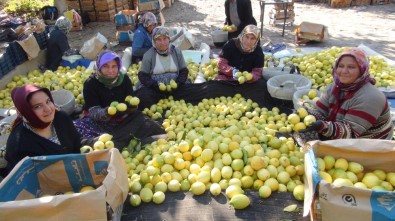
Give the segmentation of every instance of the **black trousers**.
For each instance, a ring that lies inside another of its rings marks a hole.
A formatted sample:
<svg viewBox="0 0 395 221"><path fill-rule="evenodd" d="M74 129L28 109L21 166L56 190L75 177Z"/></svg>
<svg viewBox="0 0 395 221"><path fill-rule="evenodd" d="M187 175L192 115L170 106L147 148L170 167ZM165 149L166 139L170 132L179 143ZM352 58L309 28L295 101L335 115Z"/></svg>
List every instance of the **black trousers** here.
<svg viewBox="0 0 395 221"><path fill-rule="evenodd" d="M143 87L136 91L136 96L140 98L139 110L144 110L144 108L148 108L154 104L156 104L160 99L164 99L172 96L176 100L185 100L186 103L190 103L195 104L199 103L202 99L207 98L207 81L202 83L194 84L189 84L179 85L177 89L171 92L161 92L151 88Z"/></svg>
<svg viewBox="0 0 395 221"><path fill-rule="evenodd" d="M208 92L208 97L213 98L223 96L227 97L230 96L232 97L237 94L241 94L245 99L250 99L254 102L258 103L259 107L265 107L270 108L274 107L274 102L267 89L267 81L262 78L253 83L249 83L239 84L236 82L225 81L217 80L209 81L207 86Z"/></svg>
<svg viewBox="0 0 395 221"><path fill-rule="evenodd" d="M121 124L116 127L112 132L113 136L113 141L115 145L118 149L122 149L129 144L130 140L134 137L139 138L137 139L143 140L149 137L156 135L166 134L166 133L162 126L155 121L150 118L139 111L134 112L136 113L131 114L125 119L123 120Z"/></svg>

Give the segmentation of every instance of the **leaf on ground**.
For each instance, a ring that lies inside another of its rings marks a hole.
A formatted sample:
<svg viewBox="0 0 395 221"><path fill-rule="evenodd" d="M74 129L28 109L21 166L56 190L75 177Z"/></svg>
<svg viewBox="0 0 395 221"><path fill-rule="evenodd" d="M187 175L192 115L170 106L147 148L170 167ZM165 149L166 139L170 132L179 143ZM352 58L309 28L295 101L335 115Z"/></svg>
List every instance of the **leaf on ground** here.
<svg viewBox="0 0 395 221"><path fill-rule="evenodd" d="M297 204L292 204L288 206L283 209L283 211L288 212L295 212L297 209Z"/></svg>

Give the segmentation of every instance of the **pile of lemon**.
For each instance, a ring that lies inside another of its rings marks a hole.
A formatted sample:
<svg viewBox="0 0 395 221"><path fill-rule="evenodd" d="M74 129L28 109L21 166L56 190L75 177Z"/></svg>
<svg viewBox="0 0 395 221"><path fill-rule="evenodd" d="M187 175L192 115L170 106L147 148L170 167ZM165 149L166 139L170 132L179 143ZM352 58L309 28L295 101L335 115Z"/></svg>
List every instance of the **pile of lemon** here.
<svg viewBox="0 0 395 221"><path fill-rule="evenodd" d="M344 158L337 158L337 159L330 155L326 155L323 157L317 157L316 160L318 165L319 175L326 181L338 187L342 186L355 187L367 189L377 190L384 191L393 191L395 186L395 172L387 172L383 170L378 169L370 171L365 171L364 167L361 163L357 162L349 161Z"/></svg>
<svg viewBox="0 0 395 221"><path fill-rule="evenodd" d="M167 140L161 139L144 146L141 151L132 152L122 151L129 172L130 203L134 206L149 202L161 203L165 200L166 192L189 191L196 196L209 191L214 197L222 193L229 198L229 203L236 209L244 209L251 203L245 192L246 190L257 191L262 198L269 198L273 192L292 192L296 200L303 200L304 194L303 178L304 174L304 154L291 138L275 137L277 129L289 126L291 132L293 127L286 114L280 112L278 108L269 109L260 107L255 103L238 95L231 97L220 97L213 99L205 99L196 105L188 104L181 100L177 101L170 98L161 100L156 104L145 110L147 114L153 116L159 111L163 117L163 126L168 136Z"/></svg>

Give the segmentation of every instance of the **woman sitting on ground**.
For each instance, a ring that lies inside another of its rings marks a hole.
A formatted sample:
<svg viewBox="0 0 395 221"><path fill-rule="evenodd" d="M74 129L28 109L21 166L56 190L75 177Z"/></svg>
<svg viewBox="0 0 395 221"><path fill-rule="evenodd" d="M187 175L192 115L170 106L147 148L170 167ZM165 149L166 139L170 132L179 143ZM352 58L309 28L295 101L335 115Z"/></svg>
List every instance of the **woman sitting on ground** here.
<svg viewBox="0 0 395 221"><path fill-rule="evenodd" d="M113 52L105 51L98 56L96 63L95 71L84 83L83 94L85 102L83 109L85 117L75 121L76 127L85 139L89 139L94 138L104 133L112 134L115 147L121 149L126 146L133 137L143 140L151 136L166 134L160 125L146 116L135 107L129 106L125 111L120 114L110 115L107 110L113 101L125 103L126 96L133 96L133 89L131 81L125 73L120 72L121 65L121 61L118 55Z"/></svg>
<svg viewBox="0 0 395 221"><path fill-rule="evenodd" d="M145 53L142 61L142 65L138 73L139 82L137 83L136 90L137 88L136 95L140 98L141 102L140 109L143 109L157 103L161 99L166 98L171 95L177 100L182 99L187 102L195 104L205 98L206 90L204 90L205 84L192 84L188 78L188 70L183 56L181 50L170 43L169 29L159 26L152 31L153 47ZM170 85L170 82L173 82L173 86L171 90L164 90L160 88L160 85Z"/></svg>
<svg viewBox="0 0 395 221"><path fill-rule="evenodd" d="M208 95L212 98L223 96L229 96L233 97L237 93L241 94L245 99L250 99L260 105L258 106L272 108L273 106L273 101L267 89L267 81L262 76L262 71L264 63L264 55L261 48L258 44L259 40L259 29L254 25L247 25L238 37L230 40L225 44L219 56L218 69L219 74L216 79L208 82ZM241 76L242 72L248 72L249 74Z"/></svg>
<svg viewBox="0 0 395 221"><path fill-rule="evenodd" d="M17 109L17 117L12 126L11 132L7 141L5 158L8 163L7 167L9 172L22 159L27 156L31 157L33 156L54 155L76 153L80 152L81 143L80 136L73 124L72 119L64 112L58 110L55 106L54 101L50 92L47 88L43 88L33 85L27 85L13 89L11 93L12 99Z"/></svg>
<svg viewBox="0 0 395 221"><path fill-rule="evenodd" d="M151 12L147 12L142 15L142 16L135 32L134 33L132 45L132 64L138 63L138 62L142 60L144 53L148 51L152 46L152 41L151 34L152 30L156 27L157 23L157 20L155 15Z"/></svg>
<svg viewBox="0 0 395 221"><path fill-rule="evenodd" d="M378 139L392 139L393 133L393 125L390 112L390 108L386 96L377 88L374 85L376 81L368 74L369 66L369 62L368 58L363 51L357 48L350 48L339 55L335 63L332 74L335 82L326 87L316 104L316 108L308 108L308 112L316 117L317 121L311 124L307 129L301 132L316 131L320 135L320 139L326 140L331 139L361 138Z"/></svg>

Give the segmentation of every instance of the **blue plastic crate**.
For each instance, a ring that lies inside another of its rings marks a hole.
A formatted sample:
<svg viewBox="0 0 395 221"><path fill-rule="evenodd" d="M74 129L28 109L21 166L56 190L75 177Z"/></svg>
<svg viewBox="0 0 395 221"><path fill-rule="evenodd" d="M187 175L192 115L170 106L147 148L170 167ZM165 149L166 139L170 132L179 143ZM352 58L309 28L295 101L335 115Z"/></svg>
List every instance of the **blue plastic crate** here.
<svg viewBox="0 0 395 221"><path fill-rule="evenodd" d="M47 46L47 34L44 32L39 33L35 32L33 34L36 39L37 42L41 50L45 49Z"/></svg>
<svg viewBox="0 0 395 221"><path fill-rule="evenodd" d="M16 66L23 63L24 62L28 60L28 57L26 53L20 45L16 42L11 42L7 48L8 50L12 51L12 59L15 65Z"/></svg>
<svg viewBox="0 0 395 221"><path fill-rule="evenodd" d="M51 31L55 29L55 26L53 25L49 25L45 26L45 32L47 36L48 36L48 35Z"/></svg>
<svg viewBox="0 0 395 221"><path fill-rule="evenodd" d="M12 62L9 54L3 53L5 54L0 55L0 78L1 78L13 70L15 67Z"/></svg>

